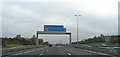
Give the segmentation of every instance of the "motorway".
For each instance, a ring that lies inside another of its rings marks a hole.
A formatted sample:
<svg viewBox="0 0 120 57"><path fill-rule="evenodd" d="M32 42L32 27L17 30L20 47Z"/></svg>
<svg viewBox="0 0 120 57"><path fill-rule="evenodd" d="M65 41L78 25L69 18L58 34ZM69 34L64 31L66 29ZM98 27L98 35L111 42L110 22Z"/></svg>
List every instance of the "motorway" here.
<svg viewBox="0 0 120 57"><path fill-rule="evenodd" d="M7 55L3 57L12 57L16 55L36 55L40 56L45 55L70 55L68 56L73 55L103 55L107 56L108 54L101 53L87 50L75 48L68 47L58 46L49 47L47 46L48 47L39 48L31 49L19 51L6 53L3 53L3 55Z"/></svg>

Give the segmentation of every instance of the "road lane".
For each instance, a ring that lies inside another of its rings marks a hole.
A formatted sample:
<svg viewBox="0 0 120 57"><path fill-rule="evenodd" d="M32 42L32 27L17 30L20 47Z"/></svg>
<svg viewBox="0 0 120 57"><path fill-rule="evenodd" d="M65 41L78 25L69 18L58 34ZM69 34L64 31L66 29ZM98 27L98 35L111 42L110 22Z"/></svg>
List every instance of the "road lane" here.
<svg viewBox="0 0 120 57"><path fill-rule="evenodd" d="M55 46L53 47L48 47L44 48L40 49L42 48L38 49L34 49L29 51L26 51L21 53L13 54L16 55L99 55L99 54L91 52L81 49L73 48L65 47L61 47L57 46L59 47Z"/></svg>
<svg viewBox="0 0 120 57"><path fill-rule="evenodd" d="M11 52L11 55L14 55L12 56L17 55L36 55L40 56L45 55L70 55L68 56L75 55L102 55L104 54L99 54L95 52L90 51L92 52L90 52L87 50L80 49L67 47L61 47L63 46L59 47L61 46L55 46L53 47L47 47L34 49L30 50L26 50L19 52L14 53L12 54Z"/></svg>
<svg viewBox="0 0 120 57"><path fill-rule="evenodd" d="M68 55L68 53L64 51L65 50L61 47L48 47L45 53L42 54L45 55Z"/></svg>
<svg viewBox="0 0 120 57"><path fill-rule="evenodd" d="M45 47L43 48L39 48L26 51L20 53L12 54L15 55L38 55L45 52L46 48L47 48L49 47Z"/></svg>
<svg viewBox="0 0 120 57"><path fill-rule="evenodd" d="M63 47L65 50L73 55L107 55L109 54L100 53L88 50L81 49L68 47Z"/></svg>

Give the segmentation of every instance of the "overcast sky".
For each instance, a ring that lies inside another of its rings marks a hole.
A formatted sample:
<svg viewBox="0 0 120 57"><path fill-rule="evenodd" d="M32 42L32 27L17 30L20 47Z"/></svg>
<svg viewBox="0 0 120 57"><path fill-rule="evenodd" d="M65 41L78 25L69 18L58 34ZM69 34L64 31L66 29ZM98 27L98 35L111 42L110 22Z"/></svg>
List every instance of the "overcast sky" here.
<svg viewBox="0 0 120 57"><path fill-rule="evenodd" d="M74 16L75 14L80 15L78 14L83 15L79 17L79 40L80 40L93 37L99 35L99 34L103 34L108 35L106 34L113 35L117 35L118 33L118 1L120 0L71 0L67 1L69 0L62 1L64 0L53 1L55 0L49 1L47 0L43 1L33 0L35 1L29 0L23 0L19 1L9 0L11 1L4 0L4 2L0 3L0 12L3 14L0 14L0 17L3 17L0 20L2 24L0 27L1 27L2 32L0 36L5 37L15 37L15 35L19 34L23 36L24 37L31 37L39 30L43 30L44 28L43 29L44 24L57 24L64 25L67 29L68 32L69 30L72 34L72 41L76 41L76 24L77 18ZM44 41L48 41L51 43L68 43L69 37L68 35L41 35L38 37L44 39Z"/></svg>

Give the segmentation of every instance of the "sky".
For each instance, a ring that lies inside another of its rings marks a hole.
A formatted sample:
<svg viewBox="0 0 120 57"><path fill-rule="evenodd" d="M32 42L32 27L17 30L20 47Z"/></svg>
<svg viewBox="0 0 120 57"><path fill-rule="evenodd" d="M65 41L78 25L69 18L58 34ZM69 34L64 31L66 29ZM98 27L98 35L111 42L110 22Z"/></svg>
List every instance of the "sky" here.
<svg viewBox="0 0 120 57"><path fill-rule="evenodd" d="M39 0L23 0L19 1L13 0L2 0L4 1L0 2L0 18L1 16L0 23L1 23L0 28L0 36L3 37L14 37L18 34L19 34L24 37L28 37L26 38L32 37L32 35L36 34L36 31L41 31L44 29L44 25L46 24L57 25L64 25L67 29L67 33L68 31L72 33L72 41L76 41L77 31L77 17L74 15L82 15L78 17L79 21L79 40L81 40L89 38L100 35L100 34L109 35L117 35L118 33L118 1L120 0L63 0L65 1L61 0L43 0L45 1ZM39 40L41 37L44 41L48 41L51 43L68 43L69 41L69 35L39 35Z"/></svg>

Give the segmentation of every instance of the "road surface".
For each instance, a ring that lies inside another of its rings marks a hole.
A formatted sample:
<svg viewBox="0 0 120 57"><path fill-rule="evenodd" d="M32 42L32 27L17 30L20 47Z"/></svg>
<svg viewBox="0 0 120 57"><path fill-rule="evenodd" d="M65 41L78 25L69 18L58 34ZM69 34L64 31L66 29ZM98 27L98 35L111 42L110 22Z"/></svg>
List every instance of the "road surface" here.
<svg viewBox="0 0 120 57"><path fill-rule="evenodd" d="M107 54L97 52L86 50L75 48L67 47L59 46L47 47L49 46L41 48L40 48L25 50L19 51L7 53L2 54L7 56L3 56L6 57L13 57L17 55L32 55L30 56L35 55L39 56L48 55L69 55L67 56L74 55L90 55L88 56L93 55L105 55L106 57Z"/></svg>

